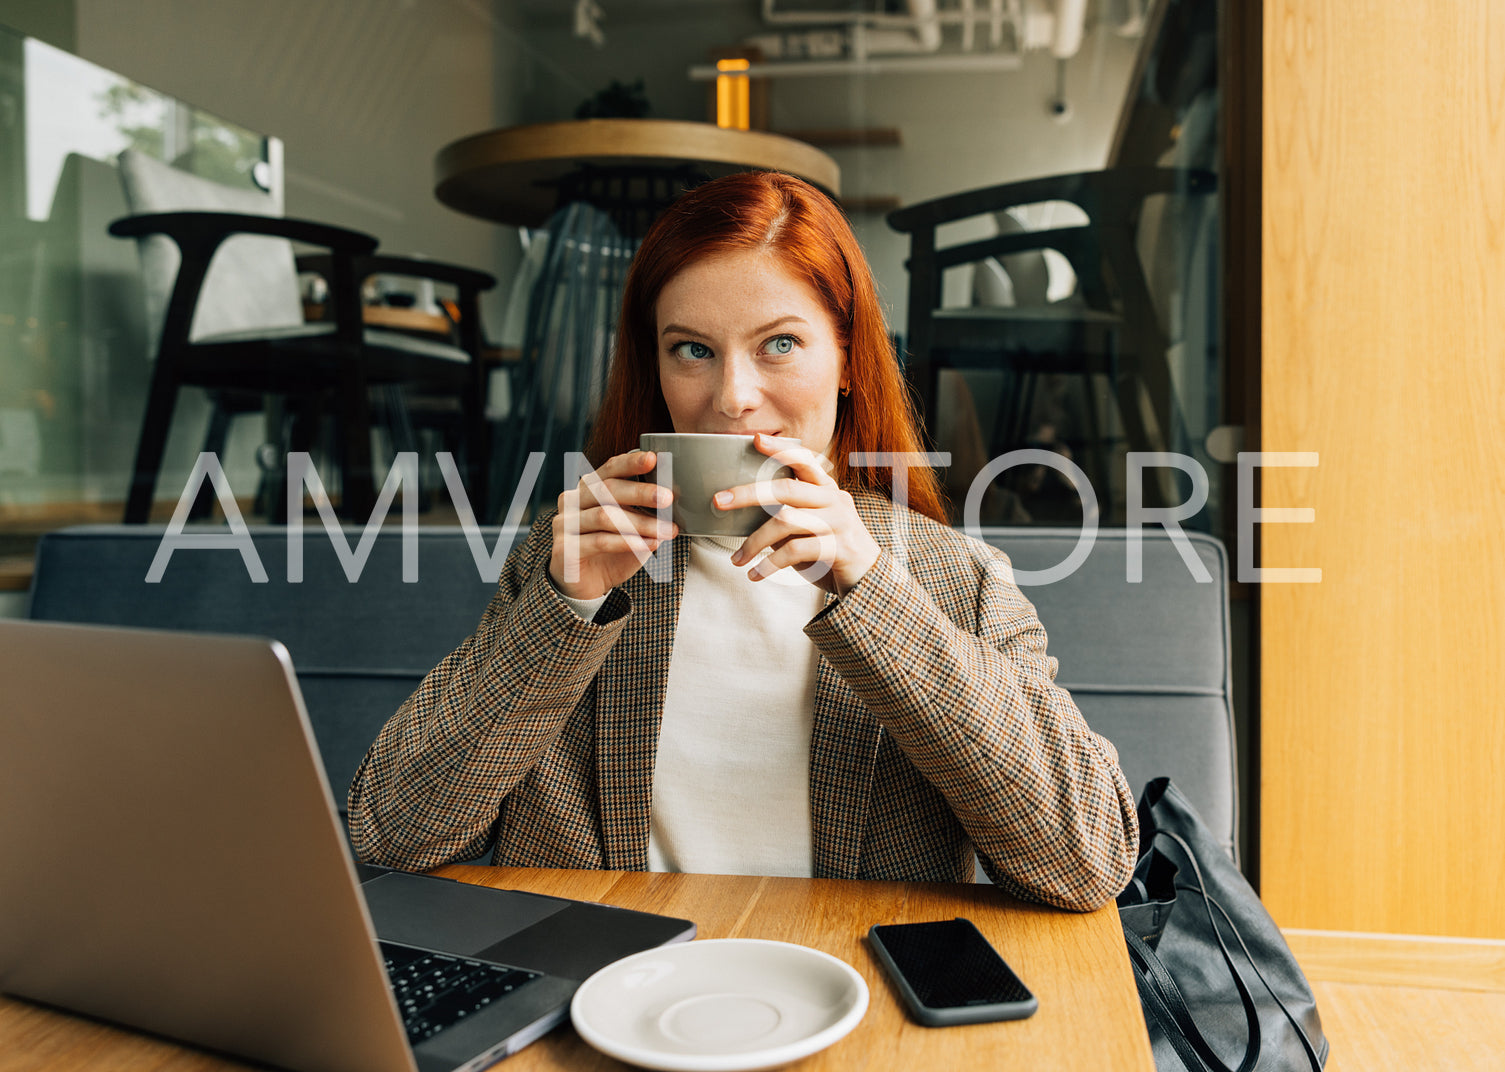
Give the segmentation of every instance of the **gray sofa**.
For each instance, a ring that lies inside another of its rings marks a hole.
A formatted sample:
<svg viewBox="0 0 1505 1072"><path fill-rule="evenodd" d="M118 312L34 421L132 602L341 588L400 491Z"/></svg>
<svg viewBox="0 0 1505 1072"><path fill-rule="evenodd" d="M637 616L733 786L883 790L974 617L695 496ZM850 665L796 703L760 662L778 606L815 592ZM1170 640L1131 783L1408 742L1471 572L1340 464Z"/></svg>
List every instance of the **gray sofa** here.
<svg viewBox="0 0 1505 1072"><path fill-rule="evenodd" d="M269 580L254 584L240 554L227 549L176 550L157 584L145 581L163 533L159 527L85 526L50 533L39 545L30 609L31 618L271 636L285 643L294 663L336 800L343 802L345 789L376 731L432 667L471 632L492 592L459 528L420 528L417 583L403 583L400 533L387 529L377 536L357 583L350 583L329 538L317 525L303 534L304 581L287 582L287 535L282 528L252 529L252 539ZM1143 582L1126 582L1126 534L1104 529L1083 564L1058 582L1024 588L1049 632L1051 653L1060 660L1059 682L1071 690L1090 725L1114 742L1135 793L1153 776L1170 775L1231 852L1237 826L1226 553L1215 539L1189 534L1189 545L1212 579L1198 584L1170 539L1154 530L1143 533ZM1017 570L1042 571L1066 560L1078 541L1076 530L984 529L982 538L1008 551ZM500 532L488 528L483 537L489 550ZM349 529L345 539L355 547L361 530ZM519 532L501 533L509 545Z"/></svg>

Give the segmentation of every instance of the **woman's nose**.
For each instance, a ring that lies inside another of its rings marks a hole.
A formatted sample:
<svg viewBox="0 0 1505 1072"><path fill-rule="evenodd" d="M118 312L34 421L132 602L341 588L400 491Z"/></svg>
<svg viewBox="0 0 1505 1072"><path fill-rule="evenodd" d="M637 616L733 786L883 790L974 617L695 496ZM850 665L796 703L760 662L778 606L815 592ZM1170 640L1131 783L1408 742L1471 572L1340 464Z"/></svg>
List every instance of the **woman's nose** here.
<svg viewBox="0 0 1505 1072"><path fill-rule="evenodd" d="M761 398L761 389L756 372L749 362L733 359L724 363L716 392L715 407L722 415L733 418L740 417L756 408Z"/></svg>

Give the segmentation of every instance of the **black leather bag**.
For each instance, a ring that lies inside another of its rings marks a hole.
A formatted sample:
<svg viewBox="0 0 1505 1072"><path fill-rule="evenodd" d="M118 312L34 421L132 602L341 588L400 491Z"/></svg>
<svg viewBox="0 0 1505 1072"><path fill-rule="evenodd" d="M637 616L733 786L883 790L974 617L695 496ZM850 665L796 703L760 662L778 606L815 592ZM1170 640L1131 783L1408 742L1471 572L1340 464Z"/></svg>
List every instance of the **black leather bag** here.
<svg viewBox="0 0 1505 1072"><path fill-rule="evenodd" d="M1133 880L1117 900L1158 1072L1321 1072L1329 1051L1310 986L1269 914L1231 859L1169 778L1149 782L1139 803L1140 855Z"/></svg>

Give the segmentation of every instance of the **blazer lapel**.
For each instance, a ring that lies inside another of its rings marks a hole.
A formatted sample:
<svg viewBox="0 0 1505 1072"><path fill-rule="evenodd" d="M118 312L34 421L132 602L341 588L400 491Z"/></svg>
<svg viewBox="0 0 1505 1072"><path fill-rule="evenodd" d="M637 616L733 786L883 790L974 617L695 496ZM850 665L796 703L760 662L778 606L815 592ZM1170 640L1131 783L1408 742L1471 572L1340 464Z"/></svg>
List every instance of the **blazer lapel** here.
<svg viewBox="0 0 1505 1072"><path fill-rule="evenodd" d="M597 678L596 727L598 786L606 870L646 870L653 771L678 611L688 565L689 540L675 539L666 546L672 562L672 578L666 582L653 579L651 567L643 568L621 587L632 601L634 620L607 657Z"/></svg>
<svg viewBox="0 0 1505 1072"><path fill-rule="evenodd" d="M881 727L824 657L819 662L810 754L810 786L814 876L824 878L859 878L859 867Z"/></svg>
<svg viewBox="0 0 1505 1072"><path fill-rule="evenodd" d="M879 745L882 737L882 727L824 657L819 660L810 761L810 789L815 877L859 878L860 859ZM892 550L892 506L880 496L859 493L854 497L860 516L882 548ZM827 608L835 597L827 596Z"/></svg>

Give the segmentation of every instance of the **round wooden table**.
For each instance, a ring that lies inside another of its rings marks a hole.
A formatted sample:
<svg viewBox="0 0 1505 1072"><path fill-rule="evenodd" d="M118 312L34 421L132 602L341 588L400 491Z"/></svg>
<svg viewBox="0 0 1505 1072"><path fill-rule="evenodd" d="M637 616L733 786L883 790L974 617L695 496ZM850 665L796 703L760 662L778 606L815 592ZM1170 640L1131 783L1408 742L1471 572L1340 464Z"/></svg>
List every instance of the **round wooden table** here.
<svg viewBox="0 0 1505 1072"><path fill-rule="evenodd" d="M458 211L490 221L519 226L540 226L560 204L560 190L581 173L667 177L693 174L709 179L744 170L765 169L787 172L811 182L834 197L840 194L840 168L829 155L804 142L768 132L724 129L708 123L649 119L587 119L503 128L463 138L440 149L435 162L435 195L440 202Z"/></svg>

